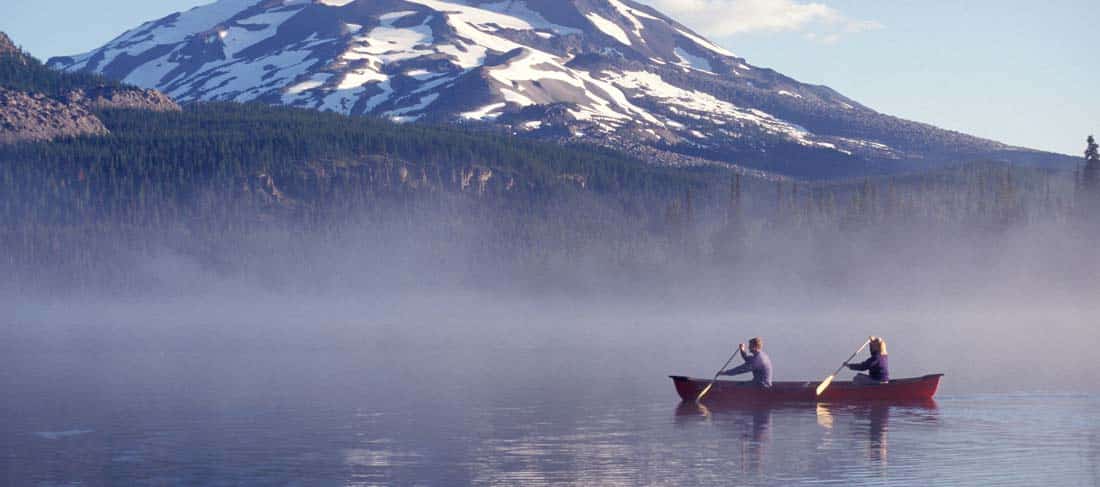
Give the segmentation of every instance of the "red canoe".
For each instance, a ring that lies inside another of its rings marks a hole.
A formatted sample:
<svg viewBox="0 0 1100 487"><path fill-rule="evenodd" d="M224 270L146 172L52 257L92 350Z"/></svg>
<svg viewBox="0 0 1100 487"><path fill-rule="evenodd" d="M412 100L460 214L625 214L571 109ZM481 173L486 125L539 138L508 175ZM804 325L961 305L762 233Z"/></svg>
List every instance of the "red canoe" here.
<svg viewBox="0 0 1100 487"><path fill-rule="evenodd" d="M816 388L821 382L773 382L772 387L767 389L758 387L750 382L717 380L703 402L723 403L740 402L797 402L810 401L831 402L854 401L892 401L896 402L925 401L932 398L936 392L943 374L930 374L922 377L897 379L881 384L855 384L849 381L834 381L819 398L815 394ZM706 379L698 379L681 376L669 376L674 382L678 394L684 401L694 401L698 394L711 382Z"/></svg>

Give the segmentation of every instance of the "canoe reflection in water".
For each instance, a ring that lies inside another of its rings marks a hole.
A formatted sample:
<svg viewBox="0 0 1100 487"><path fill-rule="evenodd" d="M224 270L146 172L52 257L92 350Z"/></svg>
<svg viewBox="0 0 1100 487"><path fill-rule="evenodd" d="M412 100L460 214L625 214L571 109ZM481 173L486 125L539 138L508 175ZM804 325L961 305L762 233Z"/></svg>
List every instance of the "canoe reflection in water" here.
<svg viewBox="0 0 1100 487"><path fill-rule="evenodd" d="M694 424L714 425L723 439L714 446L725 449L732 457L739 454L744 473L763 473L766 461L789 462L815 462L806 455L829 452L842 456L847 455L854 461L880 467L884 473L889 461L889 433L892 416L906 423L938 424L938 409L934 400L908 402L819 403L813 404L802 403L705 405L683 400L675 410L676 426L689 427ZM829 461L823 459L820 468L828 468ZM774 443L778 443L775 454L769 455ZM818 434L807 434L807 428L816 429ZM736 446L728 444L730 440L736 441Z"/></svg>

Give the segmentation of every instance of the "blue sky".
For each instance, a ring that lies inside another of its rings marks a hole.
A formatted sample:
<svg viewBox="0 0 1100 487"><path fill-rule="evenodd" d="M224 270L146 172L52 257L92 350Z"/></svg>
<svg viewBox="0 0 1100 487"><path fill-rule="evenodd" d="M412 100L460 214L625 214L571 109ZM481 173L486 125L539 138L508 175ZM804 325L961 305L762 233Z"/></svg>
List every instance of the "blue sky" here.
<svg viewBox="0 0 1100 487"><path fill-rule="evenodd" d="M769 67L807 83L827 85L881 112L1018 145L1080 155L1088 133L1100 133L1100 58L1100 24L1095 0L1003 1L984 0L944 1L874 0L644 0L755 64ZM210 0L4 0L0 6L0 28L38 58L88 51L142 22L205 3Z"/></svg>

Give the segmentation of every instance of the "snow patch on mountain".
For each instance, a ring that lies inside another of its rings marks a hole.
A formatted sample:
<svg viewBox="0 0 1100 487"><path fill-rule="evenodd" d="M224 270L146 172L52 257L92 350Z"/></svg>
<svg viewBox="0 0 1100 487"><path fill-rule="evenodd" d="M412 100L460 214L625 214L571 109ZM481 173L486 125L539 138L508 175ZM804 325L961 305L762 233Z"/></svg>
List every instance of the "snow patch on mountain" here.
<svg viewBox="0 0 1100 487"><path fill-rule="evenodd" d="M521 24L513 25L509 28L520 30L527 29L552 36L584 34L582 30L553 23L544 18L541 14L529 8L524 1L504 0L497 3L481 4L478 8L516 19L525 23L525 27Z"/></svg>
<svg viewBox="0 0 1100 487"><path fill-rule="evenodd" d="M678 29L677 32L687 38L699 45L713 52L722 56L732 57L736 57L736 55L729 51L701 37L682 29Z"/></svg>
<svg viewBox="0 0 1100 487"><path fill-rule="evenodd" d="M586 18L601 31L623 44L628 46L632 45L630 38L624 30L614 23L602 17L598 13L591 12L586 14Z"/></svg>
<svg viewBox="0 0 1100 487"><path fill-rule="evenodd" d="M494 119L500 116L502 109L508 104L504 103L492 103L472 111L462 113L460 115L463 119L484 121Z"/></svg>
<svg viewBox="0 0 1100 487"><path fill-rule="evenodd" d="M440 95L436 93L433 93L419 97L417 102L411 105L398 109L385 112L384 115L399 122L406 122L418 120L423 114L413 116L407 115L413 112L422 111L438 99Z"/></svg>
<svg viewBox="0 0 1100 487"><path fill-rule="evenodd" d="M703 57L693 55L689 53L681 48L677 47L674 51L677 57L681 58L683 64L687 66L707 73L713 74L713 68L709 60Z"/></svg>
<svg viewBox="0 0 1100 487"><path fill-rule="evenodd" d="M703 92L682 89L663 80L660 76L646 71L618 72L604 71L604 77L620 88L658 100L668 113L667 119L686 117L720 126L727 126L732 122L750 124L776 134L782 134L805 144L813 144L808 140L811 134L799 126L782 121L760 110L742 108Z"/></svg>
<svg viewBox="0 0 1100 487"><path fill-rule="evenodd" d="M645 17L654 20L660 20L658 19L629 7L618 0L608 0L609 4L615 8L630 24L633 28L633 32L637 38L645 40L642 32L644 25L638 19L639 16Z"/></svg>

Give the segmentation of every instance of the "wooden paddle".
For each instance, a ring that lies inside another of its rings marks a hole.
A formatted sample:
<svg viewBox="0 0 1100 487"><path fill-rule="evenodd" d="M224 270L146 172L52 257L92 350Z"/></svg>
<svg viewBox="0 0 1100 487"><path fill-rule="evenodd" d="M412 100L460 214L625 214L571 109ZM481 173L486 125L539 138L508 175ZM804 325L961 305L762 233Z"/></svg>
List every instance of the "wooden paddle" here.
<svg viewBox="0 0 1100 487"><path fill-rule="evenodd" d="M820 396L828 387L835 378L836 375L858 354L870 343L870 339L869 339L854 353L831 375L826 378L816 389L816 396Z"/></svg>
<svg viewBox="0 0 1100 487"><path fill-rule="evenodd" d="M715 375L711 382L699 393L695 401L697 402L701 401L704 396L709 392L719 376L728 366L740 352L740 347L737 352L735 352L719 370Z"/></svg>

